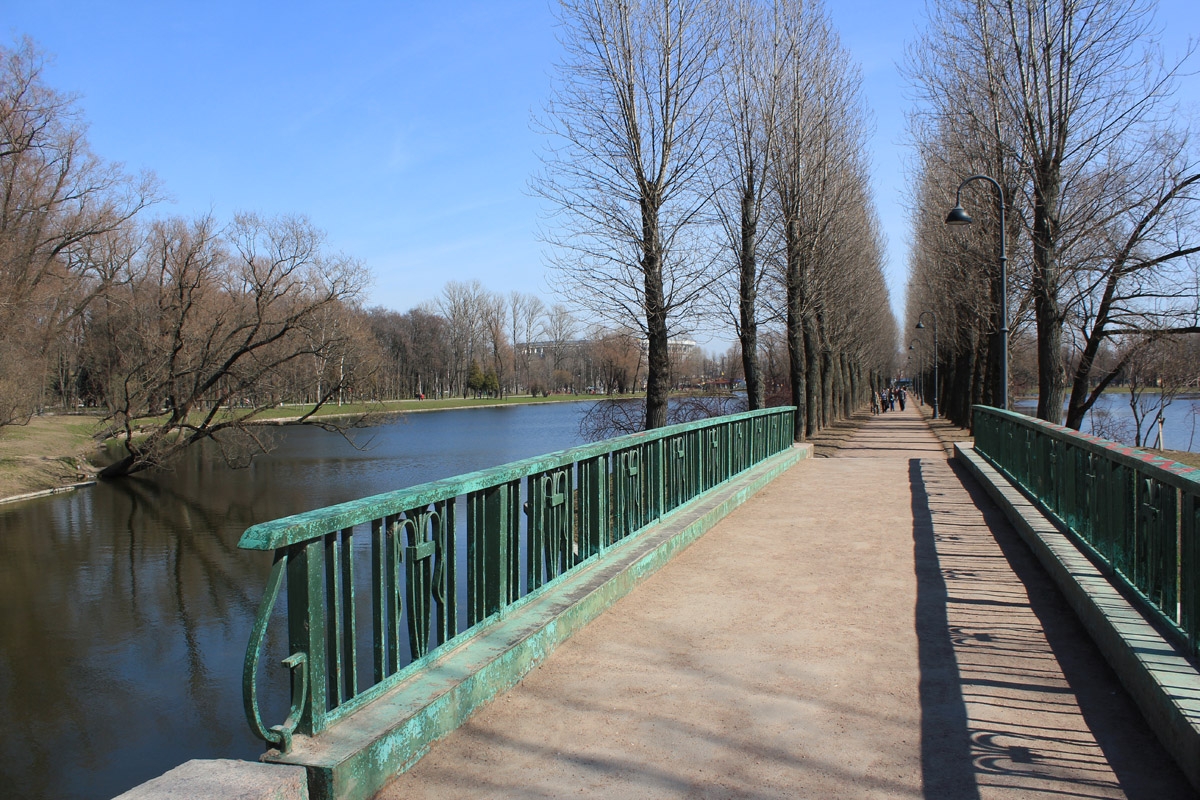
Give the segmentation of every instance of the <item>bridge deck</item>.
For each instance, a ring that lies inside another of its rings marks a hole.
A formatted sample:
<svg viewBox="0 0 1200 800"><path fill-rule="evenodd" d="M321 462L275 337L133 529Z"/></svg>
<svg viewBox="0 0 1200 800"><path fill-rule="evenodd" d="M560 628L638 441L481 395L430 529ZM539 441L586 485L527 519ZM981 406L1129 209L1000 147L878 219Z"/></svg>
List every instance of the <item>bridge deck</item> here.
<svg viewBox="0 0 1200 800"><path fill-rule="evenodd" d="M491 704L382 792L380 798L506 797L987 798L1039 796L1165 798L1194 796L1033 556L985 495L949 462L921 417L911 408L874 417L834 459L803 460L559 649L515 689Z"/></svg>

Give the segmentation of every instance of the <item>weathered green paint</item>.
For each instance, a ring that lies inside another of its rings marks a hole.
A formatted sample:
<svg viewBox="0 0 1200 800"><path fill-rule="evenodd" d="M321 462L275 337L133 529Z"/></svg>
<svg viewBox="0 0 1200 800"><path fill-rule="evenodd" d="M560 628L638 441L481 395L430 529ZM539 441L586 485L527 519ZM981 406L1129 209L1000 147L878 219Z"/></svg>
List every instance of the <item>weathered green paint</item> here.
<svg viewBox="0 0 1200 800"><path fill-rule="evenodd" d="M1197 551L1196 509L1200 492L1200 470L1159 456L1008 411L977 405L974 410L975 449L1077 538L1080 545L1111 568L1115 577L1145 601L1146 609L1173 631L1191 654L1200 655L1200 561Z"/></svg>
<svg viewBox="0 0 1200 800"><path fill-rule="evenodd" d="M563 577L520 600L455 642L440 655L427 660L390 691L316 737L297 736L289 754L269 754L266 760L306 766L310 772L309 789L312 800L368 798L377 792L386 782L415 763L434 741L457 728L478 708L511 687L547 657L555 648L639 584L747 499L810 451L800 446L777 455L696 502L668 516L640 536L631 537Z"/></svg>
<svg viewBox="0 0 1200 800"><path fill-rule="evenodd" d="M253 526L242 536L241 548L275 550L276 565L247 649L244 697L251 730L281 751L288 750L293 733L311 737L360 710L424 667L441 647L454 646L478 626L574 571L611 547L757 463L790 447L792 409L775 408L680 425L594 444ZM260 649L284 573L287 582L289 653L294 685L307 687L302 704L281 727L267 729L260 718L256 685ZM359 686L357 670L356 609L363 591L370 595L373 674L371 686ZM352 541L357 526L368 527L371 555L370 580L356 588ZM467 632L457 629L458 536L465 542ZM458 530L455 511L461 501L466 509L465 531ZM706 458L716 465L704 480Z"/></svg>
<svg viewBox="0 0 1200 800"><path fill-rule="evenodd" d="M783 417L793 407L776 407L678 425L611 439L459 476L291 516L253 526L245 531L238 544L241 549L273 551L287 545L306 541L331 531L368 523L375 519L491 487L513 480L521 480L531 474L557 469L586 459L605 455L624 448L653 444L681 430L710 428L772 415ZM736 472L750 465L744 462ZM780 449L776 441L774 453Z"/></svg>

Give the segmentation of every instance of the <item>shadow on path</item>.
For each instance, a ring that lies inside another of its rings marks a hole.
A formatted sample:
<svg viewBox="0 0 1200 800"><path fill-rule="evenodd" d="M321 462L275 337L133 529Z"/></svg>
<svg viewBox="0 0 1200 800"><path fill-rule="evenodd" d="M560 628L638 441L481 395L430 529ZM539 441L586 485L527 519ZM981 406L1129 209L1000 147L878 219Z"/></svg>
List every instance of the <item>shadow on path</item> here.
<svg viewBox="0 0 1200 800"><path fill-rule="evenodd" d="M922 472L921 459L909 459L914 558L917 592L915 615L920 676L919 693L921 708L921 762L925 797L931 800L976 800L980 797L972 759L970 729L948 616L948 593L937 551L928 494Z"/></svg>
<svg viewBox="0 0 1200 800"><path fill-rule="evenodd" d="M950 465L974 506L979 510L1007 564L1024 590L1025 606L1039 623L1046 642L1084 721L1125 796L1131 800L1160 800L1197 797L1182 772L1161 746L1135 704L1048 573L985 492L957 461L951 460Z"/></svg>

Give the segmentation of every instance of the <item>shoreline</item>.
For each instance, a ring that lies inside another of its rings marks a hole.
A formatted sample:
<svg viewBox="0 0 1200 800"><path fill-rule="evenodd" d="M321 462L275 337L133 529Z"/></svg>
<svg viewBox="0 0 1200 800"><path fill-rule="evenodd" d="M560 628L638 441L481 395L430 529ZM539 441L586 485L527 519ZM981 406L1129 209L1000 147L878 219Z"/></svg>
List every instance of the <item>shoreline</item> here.
<svg viewBox="0 0 1200 800"><path fill-rule="evenodd" d="M18 495L0 498L0 505L8 504L60 494L72 492L80 488L92 486L99 482L96 480L90 480L46 489Z"/></svg>
<svg viewBox="0 0 1200 800"><path fill-rule="evenodd" d="M95 446L84 446L80 430L94 422L95 418L71 414L52 414L34 418L27 426L16 426L0 435L0 444L6 445L0 455L8 480L0 484L0 506L70 492L95 485L99 481L93 477L98 468L94 462ZM593 402L610 398L605 395L574 395L533 399L521 394L521 400L487 399L491 402L476 402L471 399L393 401L404 406L393 409L323 414L310 420L316 425L322 420L363 419L364 427L406 414L579 402ZM283 426L300 419L296 416L261 420L262 424ZM69 462L71 467L52 469L53 464ZM72 437L63 432L71 426L77 426ZM21 447L30 439L33 446Z"/></svg>
<svg viewBox="0 0 1200 800"><path fill-rule="evenodd" d="M30 456L26 448L2 460L14 476L3 489L24 488L8 495L0 490L0 505L32 500L89 487L98 483L93 474L99 469L92 461L93 448L82 447L77 442L61 447L32 448L43 453L39 456ZM314 418L314 425L321 420L362 419L363 427L382 423L387 417L399 417L405 414L549 404L594 402L611 398L605 395L576 395L533 399L521 394L519 401L474 402L470 399L392 401L405 406L388 410L330 413ZM817 457L827 455L827 451L836 450L841 440L850 435L864 421L851 417L817 434ZM953 454L953 442L971 438L968 430L955 428L946 420L932 420L929 407L919 405L922 414L941 441L950 458ZM65 427L82 424L78 415L63 414L36 418L42 428ZM1159 451L1152 448L1141 448L1187 465L1200 467L1200 454L1174 450ZM299 419L299 415L262 420L262 424L284 426ZM59 468L56 481L48 465L56 462L69 462L69 468ZM14 440L19 441L28 437L17 435Z"/></svg>

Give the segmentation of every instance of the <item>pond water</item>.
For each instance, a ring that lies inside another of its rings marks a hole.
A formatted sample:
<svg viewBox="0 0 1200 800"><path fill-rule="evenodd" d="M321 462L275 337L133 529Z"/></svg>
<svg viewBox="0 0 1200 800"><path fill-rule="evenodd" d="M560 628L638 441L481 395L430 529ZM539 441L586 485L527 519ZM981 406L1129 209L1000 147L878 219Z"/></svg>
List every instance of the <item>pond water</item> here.
<svg viewBox="0 0 1200 800"><path fill-rule="evenodd" d="M245 470L229 470L210 452L194 449L174 469L0 508L0 736L0 796L26 798L110 798L191 758L257 758L264 746L250 734L242 708L240 680L245 647L270 565L270 554L237 550L240 533L254 523L580 445L579 419L590 404L562 403L411 414L395 422L356 432L357 449L336 434L304 427L281 432L277 448ZM287 713L267 704L263 714L272 725Z"/></svg>
<svg viewBox="0 0 1200 800"><path fill-rule="evenodd" d="M1084 420L1081 431L1131 445L1135 442L1136 420L1130 404L1130 394L1121 392L1109 392L1102 395ZM1165 448L1184 451L1200 452L1200 394L1183 394L1172 398L1164 411L1163 439ZM1157 442L1157 428L1150 430L1150 424L1160 400L1157 395L1146 393L1140 399L1143 420L1143 440L1151 447ZM1019 399L1014 402L1013 410L1034 416L1037 406L1037 397Z"/></svg>

